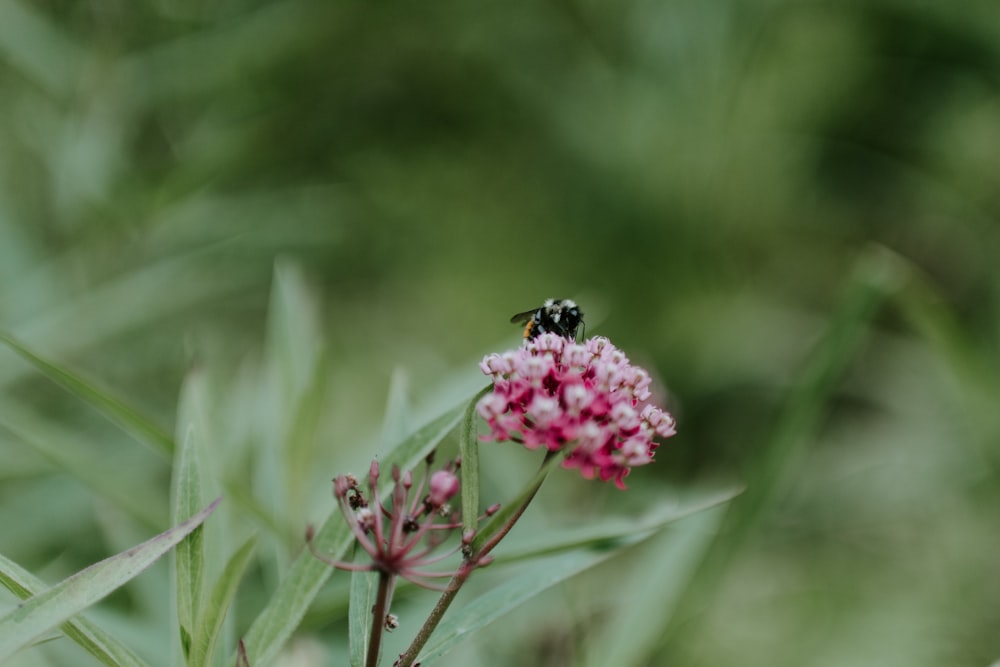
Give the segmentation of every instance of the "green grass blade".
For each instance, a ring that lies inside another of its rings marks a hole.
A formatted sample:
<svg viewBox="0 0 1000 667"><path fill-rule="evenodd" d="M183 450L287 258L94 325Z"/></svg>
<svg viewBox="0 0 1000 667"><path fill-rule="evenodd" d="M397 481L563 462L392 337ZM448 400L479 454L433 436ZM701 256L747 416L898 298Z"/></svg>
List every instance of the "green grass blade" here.
<svg viewBox="0 0 1000 667"><path fill-rule="evenodd" d="M378 589L379 575L375 572L356 571L352 573L350 595L350 602L348 615L349 625L349 660L351 667L363 667L366 663L368 641L373 622L372 611Z"/></svg>
<svg viewBox="0 0 1000 667"><path fill-rule="evenodd" d="M163 430L122 401L99 389L79 376L61 367L46 360L6 333L0 330L0 342L5 344L48 378L93 407L112 421L144 443L161 453L172 456L174 448L173 439Z"/></svg>
<svg viewBox="0 0 1000 667"><path fill-rule="evenodd" d="M46 590L32 597L17 608L0 618L0 661L4 660L51 629L58 626L134 578L171 549L194 529L201 525L214 510L221 499L217 500L186 521L135 547L88 567Z"/></svg>
<svg viewBox="0 0 1000 667"><path fill-rule="evenodd" d="M212 590L203 608L196 625L190 655L187 663L188 667L205 667L211 663L219 636L227 613L235 596L241 579L249 563L256 545L256 535L247 539L228 561Z"/></svg>
<svg viewBox="0 0 1000 667"><path fill-rule="evenodd" d="M310 604L331 573L331 568L314 557L306 548L291 565L268 604L251 625L244 639L246 651L250 664L260 667L270 664L298 625ZM459 422L465 406L461 404L433 420L407 438L381 462L384 470L396 465L405 470L410 469L422 460ZM316 549L332 558L340 558L351 544L352 536L345 522L331 513L313 538Z"/></svg>
<svg viewBox="0 0 1000 667"><path fill-rule="evenodd" d="M61 629L70 639L78 644L100 662L111 667L142 667L146 665L132 650L91 621L81 616L77 617L62 624ZM0 583L23 601L49 587L45 583L12 561L0 555Z"/></svg>
<svg viewBox="0 0 1000 667"><path fill-rule="evenodd" d="M185 658L189 658L194 632L199 620L205 562L203 526L199 526L177 544L174 555L175 566L177 609L182 650ZM197 442L193 429L189 429L177 453L177 462L174 469L173 510L172 522L176 524L184 517L192 515L201 504L201 484Z"/></svg>
<svg viewBox="0 0 1000 667"><path fill-rule="evenodd" d="M480 499L479 485L480 481L479 466L479 444L477 435L478 415L476 411L476 405L481 398L492 390L492 386L487 386L471 399L464 412L459 445L462 464L461 469L461 495L463 534L471 531L475 531L478 526L478 519Z"/></svg>
<svg viewBox="0 0 1000 667"><path fill-rule="evenodd" d="M418 660L421 664L426 665L445 654L470 635L549 588L569 578L620 554L627 548L655 534L655 529L633 532L629 535L595 544L587 549L580 549L546 557L536 562L525 572L512 578L449 615L437 629ZM690 542L692 534L696 536L715 526L723 514L721 508L696 513L681 524L684 529L675 531L674 538L682 542Z"/></svg>

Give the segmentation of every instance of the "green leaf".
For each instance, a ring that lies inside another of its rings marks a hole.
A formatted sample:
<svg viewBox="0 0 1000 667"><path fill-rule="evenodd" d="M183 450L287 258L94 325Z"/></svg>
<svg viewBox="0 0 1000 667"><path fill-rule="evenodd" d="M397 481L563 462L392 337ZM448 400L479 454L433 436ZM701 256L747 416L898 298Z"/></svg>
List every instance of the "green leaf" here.
<svg viewBox="0 0 1000 667"><path fill-rule="evenodd" d="M648 529L591 544L589 548L575 550L545 557L535 562L523 573L514 577L447 616L432 636L418 660L421 664L426 665L445 654L470 635L549 588L612 557L620 554L627 548L654 535L657 529ZM716 526L722 515L721 508L701 512L686 518L678 527L673 539L683 542L690 542L693 536L702 536ZM657 570L657 578L664 576Z"/></svg>
<svg viewBox="0 0 1000 667"><path fill-rule="evenodd" d="M175 552L175 564L177 609L183 654L185 658L189 658L194 629L199 621L205 562L203 527L199 526L177 544ZM173 506L173 523L177 523L184 517L191 516L201 504L201 483L196 439L193 428L189 428L177 453L177 460L174 471Z"/></svg>
<svg viewBox="0 0 1000 667"><path fill-rule="evenodd" d="M328 353L323 343L320 301L309 285L304 273L297 263L281 256L275 262L270 300L266 352L268 398L275 407L273 429L261 442L262 447L258 454L261 465L255 470L254 491L267 498L271 509L283 523L290 523L303 514L309 482L313 479L315 452L321 441L316 435L327 405L327 384L329 376Z"/></svg>
<svg viewBox="0 0 1000 667"><path fill-rule="evenodd" d="M351 667L363 667L366 663L366 658L369 638L373 623L372 612L379 584L379 576L377 572L357 571L352 573L348 619L349 623L349 657Z"/></svg>
<svg viewBox="0 0 1000 667"><path fill-rule="evenodd" d="M469 402L464 413L462 427L460 432L461 478L461 494L463 534L476 530L478 526L478 521L480 498L479 485L480 481L479 466L479 444L477 436L478 415L476 411L476 405L480 399L492 390L491 384L477 393Z"/></svg>
<svg viewBox="0 0 1000 667"><path fill-rule="evenodd" d="M244 639L247 656L254 667L263 667L272 661L298 625L310 604L333 570L304 549L291 566L272 596L268 604L251 625ZM410 469L426 457L459 422L464 408L463 404L446 412L411 435L386 457L382 464L385 470L396 464L403 470ZM331 513L313 538L316 549L332 558L341 558L354 539L346 523ZM379 491L383 493L391 486L391 478L386 474L384 486Z"/></svg>
<svg viewBox="0 0 1000 667"><path fill-rule="evenodd" d="M206 520L220 502L220 498L186 521L137 546L93 565L73 575L45 591L35 595L18 607L0 618L0 662L45 633L97 602L139 574L161 557Z"/></svg>
<svg viewBox="0 0 1000 667"><path fill-rule="evenodd" d="M673 616L685 588L715 536L724 515L723 511L704 512L691 520L685 520L667 530L660 531L637 549L636 560L630 561L629 566L632 572L641 573L625 579L622 589L615 594L615 606L609 610L605 621L595 625L587 635L587 647L583 652L587 664L595 667L607 665L641 665L649 662L666 624Z"/></svg>
<svg viewBox="0 0 1000 667"><path fill-rule="evenodd" d="M81 482L151 530L159 530L170 521L167 513L161 505L154 503L135 503L135 497L141 497L147 489L152 474L157 474L161 464L157 460L148 471L126 466L118 457L108 460L106 443L92 441L86 436L44 417L30 406L11 397L6 397L0 404L0 424L33 450L39 453L53 465Z"/></svg>
<svg viewBox="0 0 1000 667"><path fill-rule="evenodd" d="M685 493L684 497L672 502L662 502L660 506L642 517L613 517L589 522L584 525L556 530L552 530L513 542L509 540L504 542L503 552L496 560L504 564L562 553L574 549L598 547L611 541L629 537L634 534L658 530L669 524L728 502L743 492L743 487L715 491Z"/></svg>
<svg viewBox="0 0 1000 667"><path fill-rule="evenodd" d="M145 663L129 648L90 620L80 615L62 624L61 629L66 635L102 663L114 667L145 667ZM12 561L0 555L0 583L22 600L27 599L48 587L45 583Z"/></svg>
<svg viewBox="0 0 1000 667"><path fill-rule="evenodd" d="M196 626L189 659L187 663L188 667L204 667L210 664L214 654L217 641L227 613L235 596L240 581L249 563L256 544L256 536L253 535L232 555L215 584L202 610Z"/></svg>
<svg viewBox="0 0 1000 667"><path fill-rule="evenodd" d="M486 542L492 539L502 531L509 529L509 523L525 510L527 505L536 493L551 470L562 461L567 451L547 453L547 458L539 470L518 495L508 503L501 507L477 533L471 544L471 548L474 553L480 551Z"/></svg>
<svg viewBox="0 0 1000 667"><path fill-rule="evenodd" d="M168 434L139 413L109 393L99 389L79 376L61 367L46 360L19 342L7 333L0 331L0 340L51 380L96 409L112 421L158 452L171 456L174 449L174 442Z"/></svg>
<svg viewBox="0 0 1000 667"><path fill-rule="evenodd" d="M403 441L408 434L411 427L411 407L407 396L408 382L407 374L400 369L395 369L391 375L379 442L383 451L397 443Z"/></svg>

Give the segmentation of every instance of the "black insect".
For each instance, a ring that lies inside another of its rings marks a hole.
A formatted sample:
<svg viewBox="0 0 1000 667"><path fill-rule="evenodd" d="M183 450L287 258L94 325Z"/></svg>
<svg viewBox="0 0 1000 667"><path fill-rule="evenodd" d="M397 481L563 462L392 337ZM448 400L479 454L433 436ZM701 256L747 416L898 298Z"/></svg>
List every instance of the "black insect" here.
<svg viewBox="0 0 1000 667"><path fill-rule="evenodd" d="M526 323L523 334L525 340L532 340L541 334L548 332L555 333L572 340L576 339L578 329L583 323L583 313L574 301L567 299L547 299L541 307L516 314L511 319L511 323Z"/></svg>

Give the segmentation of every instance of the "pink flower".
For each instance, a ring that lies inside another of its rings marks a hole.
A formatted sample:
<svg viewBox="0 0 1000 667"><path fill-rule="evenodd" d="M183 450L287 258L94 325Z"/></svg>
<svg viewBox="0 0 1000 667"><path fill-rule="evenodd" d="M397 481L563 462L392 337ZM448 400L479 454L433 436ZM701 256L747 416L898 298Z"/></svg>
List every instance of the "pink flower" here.
<svg viewBox="0 0 1000 667"><path fill-rule="evenodd" d="M570 448L562 467L578 469L586 479L614 480L618 488L625 488L624 479L633 467L650 463L658 444L654 438L666 438L675 434L675 421L670 414L650 403L650 375L644 370L629 363L628 358L605 338L597 336L580 344L556 334L546 333L526 342L518 350L486 356L479 367L493 379L493 391L478 401L477 410L490 426L491 434L487 439L518 442L530 449L544 447L551 452Z"/></svg>

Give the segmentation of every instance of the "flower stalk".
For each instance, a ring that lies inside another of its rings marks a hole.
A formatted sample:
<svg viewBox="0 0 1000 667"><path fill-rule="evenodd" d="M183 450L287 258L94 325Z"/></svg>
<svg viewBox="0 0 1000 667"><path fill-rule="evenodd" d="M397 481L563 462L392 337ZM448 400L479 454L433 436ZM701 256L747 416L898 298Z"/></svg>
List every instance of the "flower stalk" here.
<svg viewBox="0 0 1000 667"><path fill-rule="evenodd" d="M379 582L375 602L372 609L373 619L367 652L366 667L377 667L379 663L379 657L381 650L381 643L389 602L389 598L393 583L394 576L386 572L379 572Z"/></svg>

